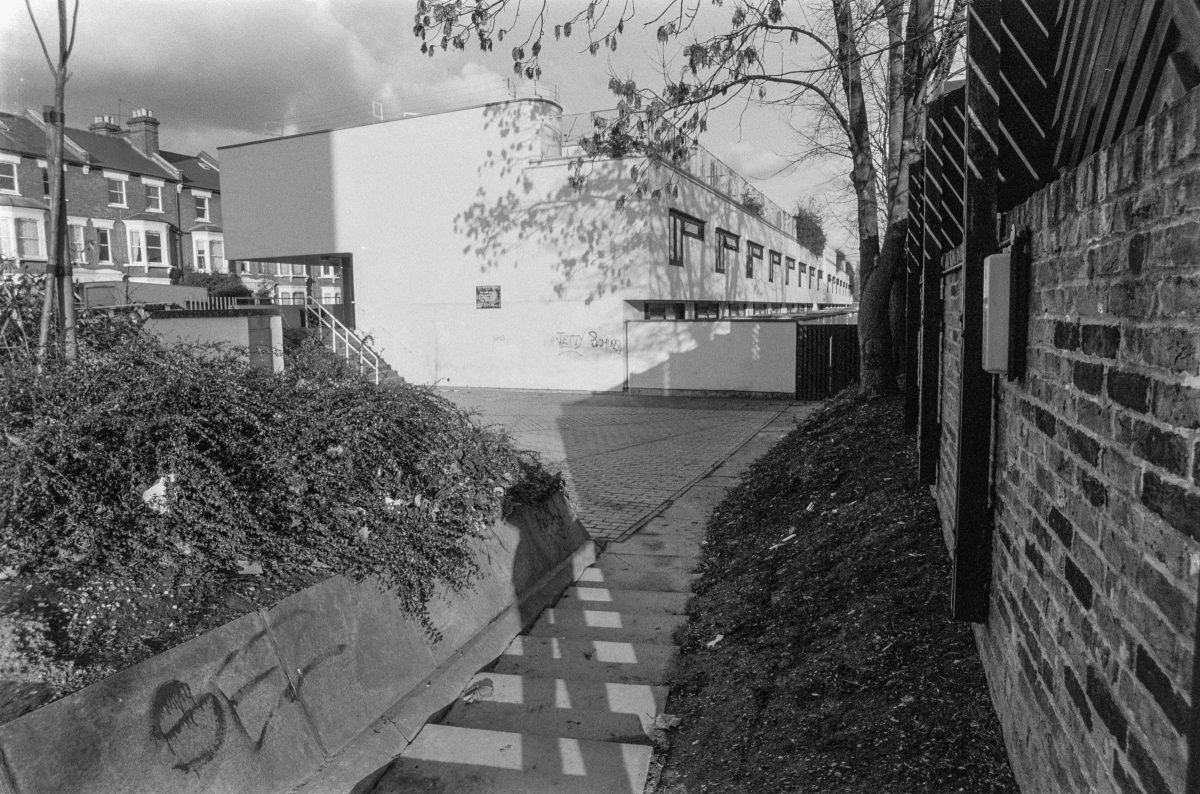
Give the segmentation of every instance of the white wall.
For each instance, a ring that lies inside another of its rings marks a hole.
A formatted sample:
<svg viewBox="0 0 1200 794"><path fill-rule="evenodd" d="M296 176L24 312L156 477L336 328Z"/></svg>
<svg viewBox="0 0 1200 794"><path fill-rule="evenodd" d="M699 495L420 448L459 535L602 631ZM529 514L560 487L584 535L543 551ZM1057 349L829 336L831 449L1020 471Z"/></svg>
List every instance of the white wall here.
<svg viewBox="0 0 1200 794"><path fill-rule="evenodd" d="M627 324L629 380L629 389L676 390L705 390L784 393L795 393L796 324L787 320L774 321L734 320L682 322L656 321L632 321Z"/></svg>
<svg viewBox="0 0 1200 794"><path fill-rule="evenodd" d="M628 168L645 162L637 158L586 164L587 180L582 190L570 185L570 160L543 160L543 119L557 117L559 107L546 101L519 101L221 149L227 256L232 260L340 253L351 255L356 326L371 335L384 358L408 381L449 385L603 391L625 386L625 320L641 318L641 300L808 302L796 280L785 290L781 271L774 284L767 283L768 249L779 250L808 266L815 258L779 232L698 182L679 178L680 196L669 201L629 200L618 210L617 198L632 191ZM694 266L682 268L667 265L668 211L671 206L707 220L706 239L693 254ZM714 270L717 225L743 236L741 257L722 275ZM764 245L762 270L753 281L743 275L746 237ZM476 309L478 286L500 286L500 309Z"/></svg>

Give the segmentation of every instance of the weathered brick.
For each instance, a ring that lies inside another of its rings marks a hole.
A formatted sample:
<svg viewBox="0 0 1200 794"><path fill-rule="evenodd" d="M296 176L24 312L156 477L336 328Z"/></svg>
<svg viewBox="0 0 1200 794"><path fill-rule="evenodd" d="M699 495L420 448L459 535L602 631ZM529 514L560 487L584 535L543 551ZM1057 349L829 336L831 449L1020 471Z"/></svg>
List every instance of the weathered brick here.
<svg viewBox="0 0 1200 794"><path fill-rule="evenodd" d="M1028 525L1030 534L1034 539L1042 550L1046 552L1050 552L1052 545L1052 541L1049 531L1037 516L1031 516Z"/></svg>
<svg viewBox="0 0 1200 794"><path fill-rule="evenodd" d="M1070 557L1064 557L1064 578L1072 593L1084 608L1091 608L1095 590L1093 584L1072 560Z"/></svg>
<svg viewBox="0 0 1200 794"><path fill-rule="evenodd" d="M1069 449L1093 466L1098 466L1099 462L1100 447L1099 442L1086 434L1069 425L1064 424L1059 434L1064 438Z"/></svg>
<svg viewBox="0 0 1200 794"><path fill-rule="evenodd" d="M1024 545L1024 554L1031 564L1039 576L1043 575L1044 569L1044 559L1042 555L1031 541L1026 541Z"/></svg>
<svg viewBox="0 0 1200 794"><path fill-rule="evenodd" d="M1149 242L1148 235L1144 232L1138 232L1130 237L1128 245L1127 256L1128 267L1132 274L1138 275L1142 272L1147 256L1149 248Z"/></svg>
<svg viewBox="0 0 1200 794"><path fill-rule="evenodd" d="M1087 429L1101 436L1107 436L1111 431L1111 421L1109 408L1091 400L1081 399L1077 401L1077 421Z"/></svg>
<svg viewBox="0 0 1200 794"><path fill-rule="evenodd" d="M1135 657L1135 676L1151 695L1180 734L1186 734L1190 720L1190 709L1185 699L1173 686L1165 674L1143 646L1137 645Z"/></svg>
<svg viewBox="0 0 1200 794"><path fill-rule="evenodd" d="M1158 311L1160 316L1176 320L1184 316L1193 317L1200 315L1200 278L1194 277L1176 277L1164 279L1159 287L1159 300Z"/></svg>
<svg viewBox="0 0 1200 794"><path fill-rule="evenodd" d="M1070 699L1074 704L1079 712L1083 721L1089 732L1093 729L1091 709L1081 686L1076 676L1070 667L1063 665L1063 676L1064 688Z"/></svg>
<svg viewBox="0 0 1200 794"><path fill-rule="evenodd" d="M1127 755L1130 765L1136 773L1147 794L1175 794L1163 776L1157 765L1146 750L1140 744L1135 737L1130 737Z"/></svg>
<svg viewBox="0 0 1200 794"><path fill-rule="evenodd" d="M1144 375L1116 370L1110 370L1108 374L1107 385L1108 394L1111 399L1125 407L1143 413L1147 412L1149 405L1150 379Z"/></svg>
<svg viewBox="0 0 1200 794"><path fill-rule="evenodd" d="M1189 492L1176 484L1165 481L1152 471L1145 471L1142 480L1142 503L1176 529L1193 539L1200 540L1200 494Z"/></svg>
<svg viewBox="0 0 1200 794"><path fill-rule="evenodd" d="M1135 418L1124 415L1117 415L1115 439L1119 444L1125 445L1138 457L1181 477L1186 477L1188 473L1188 443L1182 436L1164 430Z"/></svg>
<svg viewBox="0 0 1200 794"><path fill-rule="evenodd" d="M1184 429L1200 429L1200 390L1186 386L1162 382L1157 382L1154 387L1153 408L1153 415L1165 423Z"/></svg>
<svg viewBox="0 0 1200 794"><path fill-rule="evenodd" d="M1107 501L1107 489L1105 485L1098 480L1081 470L1079 480L1080 487L1085 497L1089 503L1096 507L1102 507L1106 505Z"/></svg>
<svg viewBox="0 0 1200 794"><path fill-rule="evenodd" d="M1143 283L1123 281L1110 285L1106 288L1097 288L1104 291L1104 309L1106 315L1142 319L1150 313L1154 298L1154 290L1152 286Z"/></svg>
<svg viewBox="0 0 1200 794"><path fill-rule="evenodd" d="M1034 421L1039 430L1049 437L1053 438L1056 430L1056 421L1054 416L1048 411L1038 406L1034 406Z"/></svg>
<svg viewBox="0 0 1200 794"><path fill-rule="evenodd" d="M1197 339L1193 330L1181 327L1168 327L1164 328L1128 328L1123 335L1127 356L1132 362L1160 368L1175 372L1194 374L1200 373L1200 358L1197 354Z"/></svg>
<svg viewBox="0 0 1200 794"><path fill-rule="evenodd" d="M1081 348L1084 353L1105 358L1114 358L1120 346L1120 328L1112 325L1097 325L1089 324L1081 326Z"/></svg>
<svg viewBox="0 0 1200 794"><path fill-rule="evenodd" d="M1078 350L1080 343L1080 336L1079 325L1075 323L1060 322L1056 322L1054 327L1053 342L1054 346L1066 350Z"/></svg>
<svg viewBox="0 0 1200 794"><path fill-rule="evenodd" d="M1126 771L1120 760L1119 752L1114 749L1112 763L1112 776L1118 791L1133 794L1136 792L1140 794L1140 789Z"/></svg>
<svg viewBox="0 0 1200 794"><path fill-rule="evenodd" d="M1074 535L1074 528L1070 521L1058 508L1053 508L1048 517L1048 522L1050 527L1058 537L1065 547L1071 548Z"/></svg>
<svg viewBox="0 0 1200 794"><path fill-rule="evenodd" d="M1100 395L1103 389L1104 367L1099 364L1082 361L1073 361L1072 383L1079 389L1093 395Z"/></svg>
<svg viewBox="0 0 1200 794"><path fill-rule="evenodd" d="M1089 700L1096 714L1114 737L1119 747L1125 750L1127 735L1127 719L1114 699L1107 684L1097 672L1093 666L1089 665L1087 669L1086 684L1086 692Z"/></svg>
<svg viewBox="0 0 1200 794"><path fill-rule="evenodd" d="M1143 561L1138 570L1137 583L1140 590L1160 611L1172 626L1183 635L1193 630L1196 610L1192 603L1182 590L1182 586L1173 583L1154 567Z"/></svg>
<svg viewBox="0 0 1200 794"><path fill-rule="evenodd" d="M1200 222L1192 221L1171 227L1165 231L1166 254L1169 261L1177 267L1200 263Z"/></svg>

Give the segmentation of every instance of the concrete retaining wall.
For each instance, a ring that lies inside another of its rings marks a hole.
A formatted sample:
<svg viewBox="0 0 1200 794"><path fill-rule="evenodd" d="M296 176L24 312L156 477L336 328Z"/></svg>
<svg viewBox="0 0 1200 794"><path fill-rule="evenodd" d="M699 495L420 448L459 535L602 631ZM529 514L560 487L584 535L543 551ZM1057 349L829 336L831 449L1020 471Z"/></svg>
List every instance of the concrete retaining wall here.
<svg viewBox="0 0 1200 794"><path fill-rule="evenodd" d="M470 592L443 592L429 605L433 621L443 637L431 643L417 622L400 611L398 599L370 580L357 584L338 576L302 591L271 608L248 615L0 727L0 792L172 793L289 791L320 774L357 738L369 733L376 755L361 758L361 767L342 771L350 779L370 773L409 743L429 716L452 701L476 670L493 658L595 558L594 547L562 496L536 507L521 509L479 541L476 556L482 574Z"/></svg>

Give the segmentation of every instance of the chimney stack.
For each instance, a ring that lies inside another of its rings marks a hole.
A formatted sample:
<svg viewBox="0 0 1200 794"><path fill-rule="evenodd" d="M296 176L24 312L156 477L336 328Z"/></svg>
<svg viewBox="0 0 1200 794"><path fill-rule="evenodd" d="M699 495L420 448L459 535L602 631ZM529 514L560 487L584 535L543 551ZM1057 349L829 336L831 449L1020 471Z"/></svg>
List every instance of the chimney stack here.
<svg viewBox="0 0 1200 794"><path fill-rule="evenodd" d="M835 249L835 257L837 269L842 272L847 272L846 261L846 257L844 251L841 249Z"/></svg>
<svg viewBox="0 0 1200 794"><path fill-rule="evenodd" d="M158 132L159 122L152 114L150 110L145 108L140 108L132 112L127 124L126 138L138 151L147 156L158 154L159 150L159 136Z"/></svg>
<svg viewBox="0 0 1200 794"><path fill-rule="evenodd" d="M113 116L105 115L95 116L93 122L89 125L88 130L93 133L114 137L120 135L121 129L116 120Z"/></svg>

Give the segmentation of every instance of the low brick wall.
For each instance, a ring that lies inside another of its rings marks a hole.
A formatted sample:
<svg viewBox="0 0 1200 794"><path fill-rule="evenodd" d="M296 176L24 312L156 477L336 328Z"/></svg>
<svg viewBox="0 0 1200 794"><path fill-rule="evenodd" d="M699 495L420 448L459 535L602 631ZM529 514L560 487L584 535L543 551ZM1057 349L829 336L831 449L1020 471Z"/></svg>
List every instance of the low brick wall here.
<svg viewBox="0 0 1200 794"><path fill-rule="evenodd" d="M1011 214L1013 224L1032 229L1033 279L1027 376L1019 381L1001 380L993 473L995 486L992 586L987 624L977 627L977 638L1017 776L1025 791L1184 792L1200 550L1200 141L1200 93L1196 92L1032 197ZM961 298L947 296L947 334ZM944 479L939 485L939 502L953 498ZM952 341L945 346L950 373L954 355Z"/></svg>
<svg viewBox="0 0 1200 794"><path fill-rule="evenodd" d="M369 733L376 754L361 756L363 777L401 751L431 715L452 701L479 668L491 660L595 559L593 544L560 495L540 506L519 510L479 542L476 557L483 573L470 592L443 592L430 606L432 619L443 638L432 644L417 621L400 612L398 599L369 580L358 585L338 576L293 595L273 607L243 617L0 727L0 793L178 792L287 792L311 777L357 738Z"/></svg>

